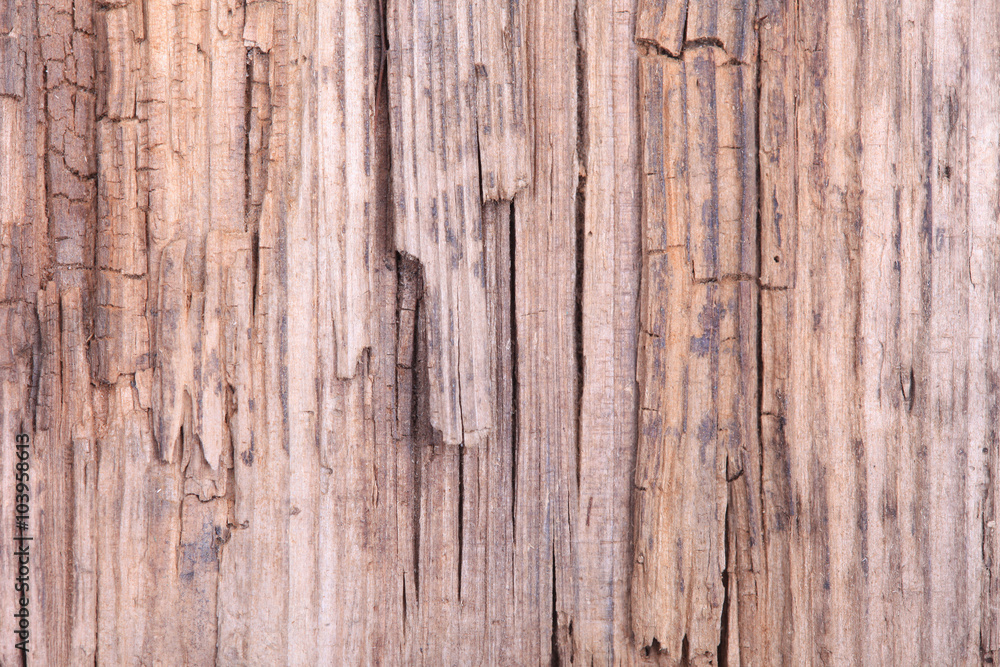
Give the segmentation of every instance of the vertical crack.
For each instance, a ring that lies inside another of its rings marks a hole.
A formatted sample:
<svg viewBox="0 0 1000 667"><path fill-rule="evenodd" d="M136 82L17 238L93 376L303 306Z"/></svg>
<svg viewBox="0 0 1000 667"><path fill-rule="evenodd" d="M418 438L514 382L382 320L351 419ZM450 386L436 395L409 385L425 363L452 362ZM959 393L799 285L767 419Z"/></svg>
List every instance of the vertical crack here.
<svg viewBox="0 0 1000 667"><path fill-rule="evenodd" d="M559 652L558 631L557 592L556 569L556 562L555 551L553 548L552 555L552 593L551 644L550 667L557 667L561 664Z"/></svg>
<svg viewBox="0 0 1000 667"><path fill-rule="evenodd" d="M417 603L419 604L420 596L419 586L420 582L420 557L421 523L420 519L422 499L421 482L421 456L414 450L413 480L413 512L412 516L413 534L413 573L415 594Z"/></svg>
<svg viewBox="0 0 1000 667"><path fill-rule="evenodd" d="M252 259L251 272L251 318L256 316L260 266L259 257L259 221L262 213L264 194L267 188L272 113L269 77L270 56L255 46L247 49L246 64L245 127L245 231L250 234Z"/></svg>
<svg viewBox="0 0 1000 667"><path fill-rule="evenodd" d="M422 528L422 476L426 445L435 446L435 433L430 422L430 386L428 362L428 335L424 309L424 277L422 264L412 256L400 253L401 265L408 269L416 287L414 319L414 357L412 373L412 420L410 446L413 459L413 548L413 568L416 605L420 604L420 571Z"/></svg>
<svg viewBox="0 0 1000 667"><path fill-rule="evenodd" d="M246 48L244 88L244 197L245 212L251 206L253 185L251 175L252 164L251 145L251 135L253 124L253 85L254 81L253 54L253 48Z"/></svg>
<svg viewBox="0 0 1000 667"><path fill-rule="evenodd" d="M406 620L408 617L407 610L408 608L406 590L406 580L405 569L402 573L402 585L401 589L402 593L402 628L403 638L405 642L406 636L407 624Z"/></svg>
<svg viewBox="0 0 1000 667"><path fill-rule="evenodd" d="M683 56L683 50L685 46L688 42L689 8L685 8L684 21L681 34L682 35L681 46L681 51L677 53L676 57L679 58Z"/></svg>
<svg viewBox="0 0 1000 667"><path fill-rule="evenodd" d="M377 0L374 4L377 11L377 20L379 44L379 63L375 86L376 90L375 109L376 117L381 116L383 108L382 100L388 100L387 58L389 49L386 6L386 0ZM385 112L388 113L387 104Z"/></svg>
<svg viewBox="0 0 1000 667"><path fill-rule="evenodd" d="M254 78L252 49L247 49L245 79L245 86L244 163L244 210L246 231L250 232L251 238L251 265L250 270L251 290L250 294L251 322L255 320L256 308L256 296L258 280L257 271L259 260L259 240L256 221L251 213L253 206L254 185L252 175L253 164L252 145L252 133L255 126L253 96Z"/></svg>
<svg viewBox="0 0 1000 667"><path fill-rule="evenodd" d="M732 591L731 581L733 573L730 563L735 561L735 554L731 554L733 558L731 562L730 546L731 524L734 519L733 515L731 498L733 491L732 483L727 483L727 505L725 515L723 544L725 568L722 574L722 580L724 591L724 596L721 614L721 626L719 643L716 651L718 667L728 667L729 662L728 649ZM727 480L731 477L728 468L729 462L727 458L727 467L726 474Z"/></svg>
<svg viewBox="0 0 1000 667"><path fill-rule="evenodd" d="M30 367L30 375L31 379L28 394L27 413L19 424L20 432L26 432L25 419L30 419L31 433L37 432L38 410L38 403L41 384L41 376L43 368L43 344L42 323L39 318L37 307L32 309L33 331ZM60 319L60 331L62 331L62 305L61 300L56 300ZM64 377L61 370L60 377Z"/></svg>
<svg viewBox="0 0 1000 667"><path fill-rule="evenodd" d="M517 319L516 306L516 228L515 205L512 199L509 210L509 246L510 268L510 314L511 382L511 441L512 445L511 468L511 501L512 531L515 545L517 540L516 525L517 518L516 511L518 455L519 443L519 375Z"/></svg>
<svg viewBox="0 0 1000 667"><path fill-rule="evenodd" d="M579 492L581 471L581 423L585 367L583 332L586 202L587 173L586 168L588 138L586 120L587 83L586 78L586 54L581 38L581 18L579 4L574 11L574 28L577 51L576 56L577 106L576 110L577 136L576 152L579 169L575 206L576 237L575 242L575 270L574 344L576 377L575 394L575 413L576 487Z"/></svg>
<svg viewBox="0 0 1000 667"><path fill-rule="evenodd" d="M763 519L764 509L764 466L765 468L763 424L764 376L763 341L763 284L761 283L762 255L761 167L760 160L761 124L760 94L762 83L762 60L759 35L761 22L767 17L755 19L754 29L758 32L753 106L755 110L755 142L756 152L755 161L756 215L755 233L756 263L754 270L757 277L758 289L756 307L756 329L757 415L758 481L758 495L761 517L760 523L764 569L765 574L768 568L768 544L767 523Z"/></svg>
<svg viewBox="0 0 1000 667"><path fill-rule="evenodd" d="M464 464L466 449L463 444L458 451L459 460L458 477L458 565L457 580L458 600L462 601L462 587L464 532Z"/></svg>
<svg viewBox="0 0 1000 667"><path fill-rule="evenodd" d="M996 543L996 499L994 483L997 475L997 448L993 446L985 447L987 456L985 475L986 481L982 512L981 555L984 566L984 585L985 597L989 602L981 622L981 626L989 629L985 637L980 630L980 651L982 664L995 664L997 636L995 629L997 617L995 602L996 596L995 571ZM988 368L986 375L987 410L991 417L987 420L986 431L986 443L993 443L997 441L998 431L997 378L992 368ZM995 359L996 348L991 338L987 345L986 358ZM994 298L992 308L996 308L996 298Z"/></svg>

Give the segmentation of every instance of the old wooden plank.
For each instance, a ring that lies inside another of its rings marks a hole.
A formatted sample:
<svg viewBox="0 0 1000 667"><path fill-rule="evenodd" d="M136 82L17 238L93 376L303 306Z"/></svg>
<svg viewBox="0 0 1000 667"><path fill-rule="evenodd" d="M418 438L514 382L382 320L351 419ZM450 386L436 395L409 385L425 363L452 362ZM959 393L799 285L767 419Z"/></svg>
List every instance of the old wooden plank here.
<svg viewBox="0 0 1000 667"><path fill-rule="evenodd" d="M392 205L389 192L388 135L387 113L384 107L379 112L382 118L377 135L379 184L376 190L377 219L376 244L380 257L375 264L374 281L376 297L374 301L373 348L371 357L374 434L373 468L374 486L371 490L373 514L365 519L371 521L369 551L371 555L366 568L374 578L371 600L371 620L367 623L366 643L357 649L362 656L371 656L369 646L381 646L379 657L386 664L401 664L407 636L407 612L416 599L412 589L413 580L406 572L407 558L413 551L412 534L406 530L405 517L411 495L407 494L405 462L412 461L405 439L398 441L394 429L394 420L396 360L391 352L397 337L396 311L397 267L394 238L388 221Z"/></svg>
<svg viewBox="0 0 1000 667"><path fill-rule="evenodd" d="M275 253L277 290L281 298L272 314L282 353L265 359L265 376L276 377L282 388L282 431L270 435L284 452L278 474L285 475L286 493L275 498L287 529L286 540L287 570L274 572L276 577L286 580L285 614L274 627L284 640L283 662L306 664L318 663L320 589L315 583L319 578L321 443L320 397L316 387L323 381L324 359L320 349L330 349L329 321L321 331L320 317L329 314L328 306L320 306L318 298L322 281L320 253L326 249L319 236L347 223L347 218L325 203L317 216L317 191L334 190L333 176L324 167L322 149L332 151L335 142L320 142L325 126L333 120L318 113L320 101L317 88L322 66L333 67L331 54L318 53L318 26L309 18L319 7L310 3L290 4L288 31L279 38L288 40L287 52L279 51L275 60L285 60L288 89L280 114L276 114L273 130L286 133L285 170L291 178L276 187L278 199L286 204L275 218L278 236L283 238ZM343 164L335 152L328 156L336 169ZM348 425L356 418L353 410L345 416ZM339 76L333 74L333 87L339 88ZM311 71L310 60L318 67Z"/></svg>
<svg viewBox="0 0 1000 667"><path fill-rule="evenodd" d="M97 630L97 582L98 556L96 540L97 530L97 446L93 410L91 400L91 366L87 357L84 336L85 328L82 317L82 297L73 289L62 297L62 344L65 393L73 395L64 422L72 451L72 475L73 497L71 562L73 575L68 663L83 664L93 659L96 654Z"/></svg>
<svg viewBox="0 0 1000 667"><path fill-rule="evenodd" d="M128 638L109 636L100 641L101 650L122 660L150 660L156 649L146 640L155 632L164 648L196 663L215 658L217 640L218 541L228 522L227 484L233 457L228 433L234 354L249 351L234 338L249 327L249 303L241 309L227 302L226 287L247 283L250 261L247 237L242 235L244 191L243 81L246 73L242 36L227 21L242 23L242 12L219 4L207 7L207 15L185 5L174 8L153 4L145 15L131 3L121 3L99 13L98 24L109 50L100 70L101 144L98 159L105 191L98 232L98 346L105 447L98 478L103 507L128 506L121 520L100 527L100 581L130 581L131 588L98 608L98 631L119 634L126 618L141 617L140 629ZM148 326L158 365L150 377L142 332ZM214 18L210 31L200 28L204 15ZM233 315L243 315L243 327L232 322ZM215 60L210 70L202 54Z"/></svg>
<svg viewBox="0 0 1000 667"><path fill-rule="evenodd" d="M997 116L979 116L974 126L970 95L972 62L988 57L963 46L980 27L967 0L935 8L927 38L933 45L933 71L922 92L930 97L931 164L928 169L931 202L930 219L921 230L921 241L929 251L924 297L931 301L920 340L927 356L916 381L923 390L921 446L926 447L929 478L927 499L937 510L928 516L930 561L955 563L954 568L934 573L930 585L931 654L952 656L968 664L980 660L981 645L977 627L982 615L982 581L984 572L981 510L990 473L985 445L994 444L993 438L972 438L970 405L971 387L986 361L976 338L995 339L996 329L973 331L973 324L996 317L989 304L973 297L972 254L995 246L1000 235L991 211L977 221L981 234L975 234L970 209L971 143L975 137L990 134L1000 121Z"/></svg>
<svg viewBox="0 0 1000 667"><path fill-rule="evenodd" d="M24 534L31 537L28 590L43 591L29 644L38 660L75 664L94 659L96 635L96 546L93 540L96 515L96 452L91 404L90 364L87 359L80 290L74 286L61 296L54 280L38 292L42 364L40 368L37 429L33 436L26 474L18 478L25 483L17 491L29 506ZM51 507L68 507L66 512L44 511Z"/></svg>
<svg viewBox="0 0 1000 667"><path fill-rule="evenodd" d="M99 597L97 605L97 652L115 661L140 661L161 650L183 656L181 632L184 621L179 615L181 586L178 567L183 492L179 478L174 469L161 463L153 440L148 411L130 377L119 377L114 385L101 387L94 397L95 417L102 425L97 445L101 453L97 476L97 514L107 518L98 524L96 539L98 554L97 589L112 591ZM159 640L159 648L152 647L147 640L154 632Z"/></svg>
<svg viewBox="0 0 1000 667"><path fill-rule="evenodd" d="M929 600L925 592L929 587L928 521L925 513L913 510L927 505L928 472L926 450L920 446L921 420L910 418L920 393L926 393L926 384L917 380L925 377L923 348L914 343L922 338L921 321L926 317L924 291L930 248L924 236L928 233L927 222L933 207L928 186L933 163L931 159L931 138L926 131L929 113L928 72L923 63L930 46L923 36L930 28L932 13L929 8L909 3L900 7L905 11L900 31L899 70L904 84L898 110L899 156L899 182L894 204L898 201L899 213L894 212L894 247L898 236L899 249L894 248L894 260L899 262L899 291L898 324L894 332L898 339L899 406L896 421L900 453L896 505L900 547L899 577L901 613L893 649L901 661L924 660L931 656Z"/></svg>
<svg viewBox="0 0 1000 667"><path fill-rule="evenodd" d="M37 192L44 200L43 243L53 249L34 259L47 269L45 282L37 275L18 298L28 297L45 284L37 303L44 341L37 390L51 401L34 443L28 496L32 509L28 533L36 532L31 567L33 596L38 599L34 619L37 660L73 664L94 659L96 635L96 568L93 515L96 484L94 427L91 410L92 380L86 346L93 332L94 304L101 299L94 288L97 203L95 176L97 169L95 113L95 52L92 2L42 2L19 10L23 21L13 35L15 50L2 54L5 84L10 82L11 68L18 71L29 100L44 109L44 139L32 149L45 152L24 172L36 171ZM107 299L140 310L144 306L129 286ZM24 51L34 50L45 75L28 70ZM87 462L92 466L89 484L85 481ZM37 380L29 374L25 379L32 385Z"/></svg>
<svg viewBox="0 0 1000 667"><path fill-rule="evenodd" d="M770 459L772 495L765 489L765 502L775 501L774 575L787 562L789 589L772 591L772 627L791 618L798 631L782 640L779 653L798 660L902 663L932 661L945 654L960 664L979 663L983 649L979 637L988 635L989 560L984 562L983 545L989 543L991 449L995 443L984 415L997 398L986 377L994 334L986 324L997 304L981 290L990 283L981 269L994 263L996 205L986 203L997 184L988 170L974 169L973 145L986 160L997 152L991 130L998 122L995 104L969 105L972 70L990 59L958 47L974 33L968 2L934 8L903 2L899 14L879 8L855 14L852 3L839 4L799 22L798 83L796 198L798 225L812 234L789 248L798 258L784 290L767 290L763 310L765 460ZM996 71L985 65L975 72L992 82ZM873 50L858 49L862 34L878 46ZM978 40L985 54L996 48Z"/></svg>
<svg viewBox="0 0 1000 667"><path fill-rule="evenodd" d="M45 174L45 94L41 84L42 69L35 40L35 9L11 2L0 7L0 37L3 61L0 103L0 183L4 184L0 202L0 340L4 341L0 348L0 471L3 481L0 509L6 517L16 516L16 436L28 434L33 452L37 457L36 421L44 423L46 409L39 409L39 392L36 388L35 371L41 368L37 297L44 286L43 273L50 262ZM0 577L12 584L0 591L0 603L12 611L0 620L0 630L13 639L20 621L12 615L18 609L20 596L13 586L19 564L15 558L1 558ZM12 519L0 523L0 540L13 551L16 524ZM13 640L0 645L0 662L14 664L21 658ZM37 497L33 498L28 534L38 530L41 508ZM41 599L34 595L28 600L31 619L42 617ZM36 560L35 573L44 577ZM46 341L51 346L62 341Z"/></svg>
<svg viewBox="0 0 1000 667"><path fill-rule="evenodd" d="M722 277L746 277L757 275L757 237L758 191L755 174L757 166L757 100L755 66L748 66L734 60L727 51L715 73L716 87L717 142L716 170L718 181L718 216L719 270ZM741 46L744 55L752 62L757 46L752 34Z"/></svg>
<svg viewBox="0 0 1000 667"><path fill-rule="evenodd" d="M809 606L801 604L801 616L811 617L812 631L804 634L803 648L810 657L827 655L835 661L861 662L860 643L849 638L858 637L867 616L867 600L858 600L855 593L867 565L863 532L867 530L860 497L865 491L866 479L863 473L866 445L860 438L861 413L858 408L859 342L857 335L860 290L858 222L861 190L856 137L860 107L857 88L850 85L859 67L859 26L846 14L831 6L827 12L815 12L797 21L805 49L799 61L801 90L797 133L799 138L798 219L801 228L811 230L812 242L799 254L818 285L837 285L837 290L794 289L792 296L794 312L789 334L793 341L809 341L804 355L793 355L790 389L799 404L789 408L788 432L794 494L799 483L810 520L804 549L794 553L811 598ZM840 52L835 60L827 51L828 45ZM800 443L820 443L825 446L801 448ZM816 408L800 399L816 397ZM807 75L808 71L822 72L822 79ZM840 612L853 605L852 614ZM816 530L825 521L829 528Z"/></svg>
<svg viewBox="0 0 1000 667"><path fill-rule="evenodd" d="M374 371L363 358L358 377L348 381L324 382L320 397L319 432L320 458L318 463L319 493L317 540L315 545L316 581L312 582L311 603L317 606L317 625L323 629L316 637L316 655L321 663L340 664L364 664L378 618L373 608L375 589L379 586L373 513L380 500L374 477L376 449L372 388ZM391 439L380 445L392 447ZM388 552L391 542L385 545Z"/></svg>
<svg viewBox="0 0 1000 667"><path fill-rule="evenodd" d="M379 2L206 2L0 1L0 476L0 511L11 513L12 434L26 429L36 441L40 482L34 660L58 665L106 662L471 664L598 663L826 664L977 664L998 657L995 503L998 131L998 18L982 0L872 3L688 2L517 3L504 0L390 6L389 85L382 91ZM638 448L633 529L628 527L634 446ZM758 150L756 30L762 35ZM398 173L390 186L386 159L393 150Z"/></svg>
<svg viewBox="0 0 1000 667"><path fill-rule="evenodd" d="M513 205L500 202L484 206L484 235L487 258L492 258L487 283L490 329L496 332L491 360L496 384L495 433L486 443L486 450L477 457L485 471L479 475L485 482L479 501L486 520L470 512L468 521L482 521L484 525L484 589L487 632L482 660L487 664L503 664L515 662L518 658L514 643L514 569L513 565L514 543L514 423L512 419L514 407L514 355L512 294L513 274L511 234ZM474 617L465 619L466 632L479 633L481 619Z"/></svg>
<svg viewBox="0 0 1000 667"><path fill-rule="evenodd" d="M997 86L1000 79L998 52L1000 44L994 37L1000 33L1000 15L986 13L981 2L970 2L967 15L980 26L970 30L970 48L976 55L969 63L969 163L968 178L970 253L970 346L969 433L973 446L986 448L988 477L985 499L981 509L983 521L984 568L982 579L982 604L980 624L981 659L997 661L1000 657L1000 591L995 571L1000 545L997 540L996 515L998 452L995 446L1000 403L993 380L1000 368L1000 357L997 353L995 314L1000 308L996 278L999 258L993 238L1000 213L997 202L1000 195L1000 172L989 167L1000 158L1000 148L996 134L988 129L996 126L1000 113L997 97L988 95L988 90Z"/></svg>
<svg viewBox="0 0 1000 667"><path fill-rule="evenodd" d="M435 662L455 660L470 664L499 662L518 655L512 645L514 619L510 592L513 585L512 456L510 429L467 434L462 448L440 443L429 426L426 331L418 327L414 363L416 374L411 383L414 421L405 432L400 428L396 492L401 495L399 542L404 555L406 613L405 660ZM487 203L483 210L488 284L494 286L488 306L490 317L498 336L491 354L491 370L498 390L495 420L510 414L512 391L510 320L510 203ZM401 277L400 289L409 292L414 285L416 263L409 259ZM410 335L400 331L397 341L408 339ZM484 619L489 619L488 631L484 632ZM397 372L409 370L397 366Z"/></svg>
<svg viewBox="0 0 1000 667"><path fill-rule="evenodd" d="M39 386L40 417L37 421L28 475L17 476L20 483L14 487L18 494L16 498L27 505L58 507L71 501L73 480L72 456L64 428L63 409L61 302L58 288L52 280L38 294L40 334L43 342ZM69 655L69 625L72 621L72 600L69 594L73 584L71 559L66 558L72 534L72 517L65 513L38 513L32 522L29 510L24 533L32 537L33 542L28 542L29 552L33 552L36 573L29 585L55 589L55 595L45 597L44 603L37 605L41 628L31 639L38 641L38 657L43 660L67 662ZM31 477L49 482L35 487L38 493L32 493ZM80 314L66 312L66 318L80 320Z"/></svg>
<svg viewBox="0 0 1000 667"><path fill-rule="evenodd" d="M303 645L302 659L330 663L359 663L365 660L366 648L376 631L378 616L371 611L377 584L372 537L375 532L372 515L378 494L374 477L375 437L372 356L363 350L371 346L373 263L378 261L375 190L379 164L375 141L375 113L377 71L376 8L373 2L348 1L341 3L306 3L306 11L315 12L316 22L301 22L303 50L314 52L300 82L305 107L316 120L303 125L300 207L308 226L302 230L318 246L314 292L303 295L318 302L315 391L318 395L315 441L320 455L314 459L312 453L291 465L293 476L308 478L319 498L312 518L304 517L303 533L316 535L303 541L301 573L311 573L320 586L304 582L301 592L305 599L291 603L319 634L291 643ZM305 511L311 502L308 491L291 502ZM318 200L312 208L313 178Z"/></svg>
<svg viewBox="0 0 1000 667"><path fill-rule="evenodd" d="M758 368L759 337L758 332L759 290L754 280L725 281L720 285L719 372L717 411L719 447L725 449L725 473L728 486L726 540L727 538L724 614L721 620L726 641L726 660L752 664L761 662L765 640L764 633L753 629L764 627L763 610L766 564L762 547L762 511L760 494L761 464L759 439Z"/></svg>
<svg viewBox="0 0 1000 667"><path fill-rule="evenodd" d="M288 118L298 72L288 64L297 56L289 35L291 5L277 4L272 14L255 10L243 36L248 49L249 121L246 146L252 157L248 175L245 228L252 238L252 257L249 325L239 332L238 342L246 336L246 352L254 362L239 365L236 413L232 430L237 434L233 455L234 492L232 516L220 554L218 612L219 662L243 662L254 659L282 662L288 658L288 598L285 590L289 569L288 375L282 369L288 366L288 334L283 324L286 291L288 232L287 209L280 202L294 201L285 189L291 173ZM260 587L250 584L260 580Z"/></svg>
<svg viewBox="0 0 1000 667"><path fill-rule="evenodd" d="M901 31L892 18L890 7L866 11L861 29L871 36L871 47L860 52L863 80L859 135L864 159L859 163L862 194L859 211L863 222L860 247L861 277L859 353L862 367L869 370L860 374L858 392L864 414L859 439L864 444L859 472L859 504L866 520L862 539L867 603L859 606L864 662L898 663L914 657L906 653L919 644L919 625L904 627L909 611L902 611L898 620L884 609L904 609L901 549L902 540L899 501L910 494L901 484L901 467L907 466L899 427L906 404L901 391L899 359L905 343L900 337L900 263L902 181L897 180L903 158L899 109L904 95L889 82L901 81Z"/></svg>
<svg viewBox="0 0 1000 667"><path fill-rule="evenodd" d="M793 473L788 432L790 377L794 357L788 334L776 335L776 331L785 331L791 317L790 293L784 289L793 285L798 232L796 188L797 142L796 111L797 55L789 49L795 43L797 22L794 11L787 3L762 0L758 5L759 29L759 190L760 301L761 393L760 398L761 498L763 550L766 566L762 616L766 620L758 654L766 664L788 656L793 661L807 660L796 633L778 630L803 625L801 642L808 642L808 621L794 610L792 590L807 584L792 557L809 517L809 508L797 502L792 482Z"/></svg>
<svg viewBox="0 0 1000 667"><path fill-rule="evenodd" d="M693 283L683 249L669 249L662 254L645 258L642 324L645 333L640 380L640 429L636 476L636 563L633 575L632 607L635 641L641 647L655 645L674 660L680 659L685 636L692 656L702 661L714 653L719 641L719 624L724 596L721 576L725 566L724 526L726 502L725 449L717 446L718 417L715 403L718 378L718 307L715 283Z"/></svg>
<svg viewBox="0 0 1000 667"><path fill-rule="evenodd" d="M687 183L686 200L688 211L686 218L688 252L695 280L716 280L719 276L719 190L717 160L719 143L718 138L715 70L717 58L714 48L696 48L685 51L683 61L687 138Z"/></svg>
<svg viewBox="0 0 1000 667"><path fill-rule="evenodd" d="M228 198L246 187L240 171L237 185L231 166L243 150L235 145L236 154L223 157L219 149L232 135L233 130L213 133L209 110L213 91L212 75L204 54L219 55L219 72L232 70L225 51L217 48L216 32L203 29L200 8L184 4L177 7L154 3L147 6L148 37L144 45L146 67L137 96L137 114L144 123L148 146L142 168L148 170L149 204L147 238L149 250L149 293L154 345L158 350L162 340L172 352L157 355L154 371L154 410L157 415L156 434L161 454L167 462L177 460L180 429L191 409L191 426L200 440L216 439L225 417L217 391L218 369L202 367L211 364L212 352L219 360L218 320L215 316L220 294L210 286L206 293L206 268L211 275L218 267L206 267L206 249L214 218L220 221L233 218L232 201L222 197L213 208L213 191L225 187ZM207 176L214 152L219 162L218 186ZM237 86L224 87L228 95L242 94L242 76ZM233 101L218 102L217 114L233 120L222 108Z"/></svg>
<svg viewBox="0 0 1000 667"><path fill-rule="evenodd" d="M687 217L687 144L680 138L686 135L685 90L683 83L683 64L681 60L643 57L639 59L639 71L643 174L642 193L642 243L645 250L650 251L683 246L686 240L686 228L682 226ZM675 132L666 132L663 128L675 128Z"/></svg>
<svg viewBox="0 0 1000 667"><path fill-rule="evenodd" d="M308 103L315 117L316 149L318 189L317 212L320 280L318 284L324 316L320 324L324 332L332 322L338 377L352 378L362 349L369 346L371 271L370 267L375 174L374 117L376 74L375 7L367 0L346 0L342 2L315 2L316 33L310 37L316 51L309 70L317 88ZM311 90L312 84L303 80L305 90Z"/></svg>

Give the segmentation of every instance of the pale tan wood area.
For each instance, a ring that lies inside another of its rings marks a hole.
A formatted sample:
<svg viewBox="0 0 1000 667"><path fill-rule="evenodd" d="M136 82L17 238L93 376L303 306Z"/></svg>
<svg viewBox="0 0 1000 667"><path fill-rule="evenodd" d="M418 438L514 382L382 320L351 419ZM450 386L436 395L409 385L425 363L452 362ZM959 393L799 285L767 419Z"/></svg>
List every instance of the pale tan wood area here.
<svg viewBox="0 0 1000 667"><path fill-rule="evenodd" d="M1000 658L1000 579L994 577L1000 423L1000 13L991 0L828 0L68 0L0 0L0 665L71 665L992 665ZM29 653L17 649L16 535L30 535ZM19 529L16 436L30 437L29 520Z"/></svg>

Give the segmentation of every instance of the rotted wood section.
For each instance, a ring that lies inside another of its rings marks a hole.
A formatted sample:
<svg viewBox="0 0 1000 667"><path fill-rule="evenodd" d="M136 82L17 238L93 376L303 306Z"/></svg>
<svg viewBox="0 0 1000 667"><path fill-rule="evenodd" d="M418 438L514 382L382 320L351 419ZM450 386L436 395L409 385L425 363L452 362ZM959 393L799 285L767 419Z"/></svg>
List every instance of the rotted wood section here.
<svg viewBox="0 0 1000 667"><path fill-rule="evenodd" d="M0 515L0 637L14 637L15 435L31 436L31 664L657 665L990 664L1000 658L995 524L1000 306L1000 17L987 0L794 3L783 0L248 0L0 0ZM2 641L0 663L19 664L13 641Z"/></svg>
<svg viewBox="0 0 1000 667"><path fill-rule="evenodd" d="M760 555L759 452L757 425L757 364L759 283L757 279L756 122L756 36L744 19L753 7L691 3L674 18L687 33L673 55L651 40L638 60L643 148L642 287L640 300L638 442L634 497L635 538L631 613L635 641L667 660L713 664L718 651L740 657L740 620L750 624L756 612L755 596L740 597L744 589L752 593L757 583L751 562ZM718 27L734 25L748 27L738 34ZM659 35L674 31L663 19ZM752 647L745 659L753 665Z"/></svg>

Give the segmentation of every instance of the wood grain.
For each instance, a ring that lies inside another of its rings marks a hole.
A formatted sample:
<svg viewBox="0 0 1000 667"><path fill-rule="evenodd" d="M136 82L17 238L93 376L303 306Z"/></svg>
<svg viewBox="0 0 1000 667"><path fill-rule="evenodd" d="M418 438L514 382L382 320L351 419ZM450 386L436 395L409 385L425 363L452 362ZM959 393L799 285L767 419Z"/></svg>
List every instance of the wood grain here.
<svg viewBox="0 0 1000 667"><path fill-rule="evenodd" d="M48 239L48 219L43 160L45 156L45 90L41 84L42 69L39 55L29 40L37 24L38 8L7 2L0 4L0 147L0 181L3 193L0 197L0 365L0 470L5 479L0 496L0 510L8 517L14 515L16 506L13 479L16 461L15 437L21 432L35 438L38 430L35 425L39 392L35 369L38 365L40 324L36 315L40 292L47 286L43 274L52 259ZM0 558L0 576L10 583L17 575L17 563L13 558ZM0 602L8 609L14 610L19 598L12 584L0 589ZM11 641L0 644L0 661L14 664L19 654ZM0 631L13 638L18 623L11 612L0 619ZM15 524L9 520L0 523L0 537L7 546L13 543ZM37 619L43 610L37 598L30 601L29 612ZM51 415L57 408L52 406L46 426L55 427L58 420ZM64 629L68 621L59 620Z"/></svg>
<svg viewBox="0 0 1000 667"><path fill-rule="evenodd" d="M1000 18L987 0L795 3L782 0L420 0L415 3L374 0L0 0L0 514L0 635L14 637L15 436L31 436L31 664L663 665L992 664L998 656L996 489L1000 214ZM0 663L21 664L12 641L1 642Z"/></svg>
<svg viewBox="0 0 1000 667"><path fill-rule="evenodd" d="M722 640L722 629L742 638L737 580L756 583L738 554L753 558L748 536L759 536L759 519L746 482L734 485L751 465L757 467L756 376L756 320L757 316L755 175L746 154L754 145L753 69L710 43L693 43L677 57L650 54L639 57L643 152L642 281L638 343L639 417L634 504L634 553L632 587L632 626L635 644L671 662L713 663ZM715 25L702 14L691 26ZM753 602L741 620L753 622ZM730 557L730 531L736 552Z"/></svg>
<svg viewBox="0 0 1000 667"><path fill-rule="evenodd" d="M578 388L575 329L577 262L576 244L580 166L577 151L579 101L575 68L567 66L567 59L577 52L573 29L575 5L563 0L545 0L528 6L529 79L534 82L529 98L534 118L534 166L531 188L515 197L512 302L516 337L514 425L513 606L515 656L532 664L546 664L573 651L571 630L578 594L572 529L577 523L578 501L576 400Z"/></svg>
<svg viewBox="0 0 1000 667"><path fill-rule="evenodd" d="M983 636L994 632L982 620L988 605L985 571L993 557L983 553L994 444L988 411L996 395L984 378L994 364L993 334L981 327L996 305L979 289L989 281L978 267L991 266L997 211L991 201L993 171L973 167L996 151L992 135L998 121L995 106L975 102L971 88L974 70L981 88L995 86L989 47L980 35L996 35L996 21L974 22L971 3L960 2L929 6L904 1L885 9L841 3L797 20L799 48L775 63L763 63L762 79L785 80L794 73L796 157L783 148L773 169L762 170L762 200L778 192L778 208L797 211L798 232L762 302L765 513L774 529L768 548L781 566L771 587L770 626L791 623L798 629L777 642L775 654L792 656L793 661L903 664L942 661L964 664L988 662ZM786 8L774 7L775 30L788 30L793 17ZM762 249L762 269L770 253Z"/></svg>
<svg viewBox="0 0 1000 667"><path fill-rule="evenodd" d="M397 46L389 52L390 117L397 249L420 260L423 268L425 325L428 337L431 425L440 432L445 445L461 444L466 434L491 428L490 409L493 394L490 376L478 155L473 47L477 34L472 6L467 2L454 6L430 0L414 4L396 3L389 4L389 41Z"/></svg>
<svg viewBox="0 0 1000 667"><path fill-rule="evenodd" d="M627 0L588 3L579 38L578 61L578 114L582 121L577 149L584 171L578 186L576 242L578 286L576 360L579 368L578 403L576 525L572 528L579 591L573 629L573 658L586 664L619 665L635 663L627 615L632 549L629 519L636 436L636 320L641 258L639 220L641 215L639 113L635 83L638 65L633 37L633 3ZM602 606L587 604L592 600L607 600Z"/></svg>
<svg viewBox="0 0 1000 667"><path fill-rule="evenodd" d="M481 187L483 200L509 200L526 187L531 179L530 123L532 118L527 105L528 89L526 55L526 4L518 0L473 0L475 82L477 101L477 120Z"/></svg>

